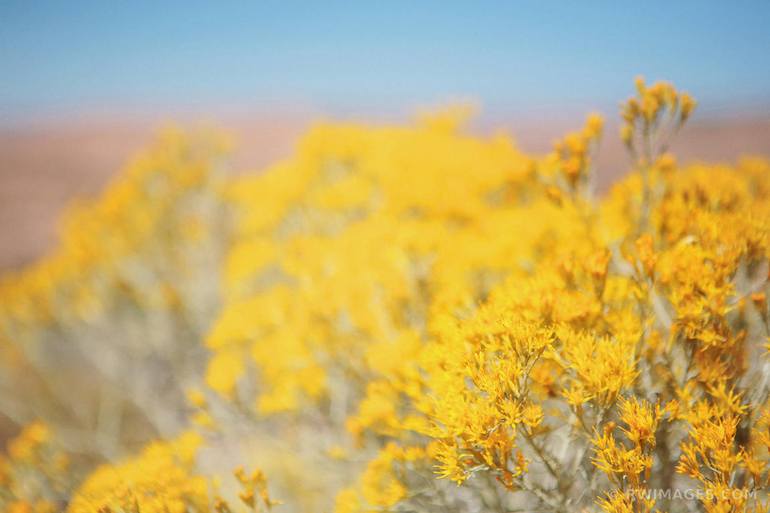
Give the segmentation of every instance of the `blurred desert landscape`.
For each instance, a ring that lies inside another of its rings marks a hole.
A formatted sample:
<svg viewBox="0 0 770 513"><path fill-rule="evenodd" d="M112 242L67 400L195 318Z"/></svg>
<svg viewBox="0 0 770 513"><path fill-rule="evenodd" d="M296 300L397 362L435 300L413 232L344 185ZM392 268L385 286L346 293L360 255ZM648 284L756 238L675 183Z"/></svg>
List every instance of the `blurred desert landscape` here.
<svg viewBox="0 0 770 513"><path fill-rule="evenodd" d="M161 117L150 114L128 115L81 115L58 119L48 119L0 127L0 269L18 268L44 253L56 241L56 220L69 203L79 198L93 197L153 138L154 134L171 120L184 127L206 126L221 129L232 136L236 146L229 167L234 172L259 170L290 154L296 142L313 122L321 117L317 112L261 112L205 118L204 122L191 115ZM751 112L706 113L696 116L688 127L677 136L672 147L682 164L697 160L730 163L744 155L770 155L770 109L755 109ZM514 116L483 114L470 129L483 134L502 130L512 135L522 149L532 153L548 153L554 140L582 124L580 115L538 116L532 115ZM617 126L610 124L600 151L598 169L601 188L605 189L628 169L627 156L617 135Z"/></svg>

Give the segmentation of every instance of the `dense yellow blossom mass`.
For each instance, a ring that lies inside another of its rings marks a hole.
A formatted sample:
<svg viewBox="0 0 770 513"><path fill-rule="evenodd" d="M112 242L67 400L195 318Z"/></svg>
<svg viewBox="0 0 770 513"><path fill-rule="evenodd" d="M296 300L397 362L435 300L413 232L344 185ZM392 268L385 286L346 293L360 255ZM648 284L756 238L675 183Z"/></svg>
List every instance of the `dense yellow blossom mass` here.
<svg viewBox="0 0 770 513"><path fill-rule="evenodd" d="M77 424L99 442L78 449L75 436L62 436L65 448L119 463L101 465L76 488L71 483L66 508L73 513L120 511L336 511L340 513L396 511L446 511L767 512L770 471L770 393L768 288L770 247L770 161L747 157L734 166L697 164L680 167L666 147L694 112L695 100L666 83L646 84L640 78L636 95L623 105L621 135L633 162L629 174L602 196L596 195L596 156L604 130L603 118L592 113L583 128L558 141L548 156L527 156L505 135L482 138L464 132L467 108L423 116L410 127L320 124L301 141L295 155L260 173L217 178L219 144L167 140L84 216L75 216L61 251L7 282L0 330L4 358L36 368L35 349L59 331L73 348L103 350L75 342L122 316L129 296L140 334L167 330L152 344L139 344L143 361L164 361L147 384L186 392L186 407L175 394L154 394L140 387L122 389L123 416L169 440L189 419L205 439L199 452L195 435L152 444L130 459L131 438L111 421L104 397L96 397L98 423ZM62 511L46 494L25 496L13 491L0 497L7 511ZM45 419L66 435L80 417L63 406ZM34 450L36 427L8 448L11 462ZM99 393L120 382L117 374L108 372ZM135 282L137 269L153 269L146 281ZM164 194L146 198L157 179Z"/></svg>
<svg viewBox="0 0 770 513"><path fill-rule="evenodd" d="M87 513L92 511L163 513L179 513L208 511L207 484L204 478L192 474L191 470L197 448L201 441L198 435L189 432L172 441L151 444L137 457L125 462L97 468L75 492L67 509L67 513Z"/></svg>

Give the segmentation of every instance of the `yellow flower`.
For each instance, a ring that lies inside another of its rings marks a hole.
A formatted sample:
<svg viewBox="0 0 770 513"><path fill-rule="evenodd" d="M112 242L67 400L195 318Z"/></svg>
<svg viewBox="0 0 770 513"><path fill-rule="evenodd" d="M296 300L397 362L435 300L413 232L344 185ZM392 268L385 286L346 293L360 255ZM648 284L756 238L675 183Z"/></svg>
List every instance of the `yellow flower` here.
<svg viewBox="0 0 770 513"><path fill-rule="evenodd" d="M139 456L115 465L105 465L95 470L76 491L67 509L68 513L91 513L95 511L117 511L135 508L143 512L168 513L203 512L208 510L207 485L204 478L193 473L195 453L201 442L200 438L192 433L187 433L170 442L157 442L146 447Z"/></svg>

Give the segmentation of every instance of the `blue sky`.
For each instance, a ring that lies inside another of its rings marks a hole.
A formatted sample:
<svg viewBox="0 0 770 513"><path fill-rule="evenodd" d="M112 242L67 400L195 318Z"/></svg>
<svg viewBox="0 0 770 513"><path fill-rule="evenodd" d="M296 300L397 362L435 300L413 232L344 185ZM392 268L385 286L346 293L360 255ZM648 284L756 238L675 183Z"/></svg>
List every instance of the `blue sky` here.
<svg viewBox="0 0 770 513"><path fill-rule="evenodd" d="M611 107L631 93L633 77L641 73L650 79L666 78L692 93L713 111L770 106L770 1L747 2L674 1L662 2L330 2L36 2L0 0L0 117L17 118L61 110L127 106L131 108L204 109L224 105L275 106L302 105L330 112L400 109L458 99L476 99L488 109L510 110Z"/></svg>

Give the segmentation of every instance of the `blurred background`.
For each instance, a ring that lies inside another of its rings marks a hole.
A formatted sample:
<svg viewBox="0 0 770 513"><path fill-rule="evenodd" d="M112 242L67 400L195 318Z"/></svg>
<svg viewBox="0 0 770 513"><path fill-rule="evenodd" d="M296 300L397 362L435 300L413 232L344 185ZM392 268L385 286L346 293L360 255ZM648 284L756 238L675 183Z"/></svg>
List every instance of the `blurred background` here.
<svg viewBox="0 0 770 513"><path fill-rule="evenodd" d="M355 120L378 123L408 121L418 109L471 101L481 108L472 129L481 134L504 130L512 134L526 151L547 152L554 138L580 125L589 110L604 113L610 123L600 160L600 179L604 188L625 171L626 162L614 125L618 103L632 94L634 76L643 75L649 81L664 79L693 94L700 103L694 119L674 144L680 160L734 161L741 154L770 154L770 3L765 1L595 2L271 2L30 2L3 0L0 7L0 269L19 267L42 253L55 239L55 218L72 198L94 195L166 123L214 125L233 133L237 144L232 165L235 170L256 170L291 153L295 142L310 122L320 119Z"/></svg>

